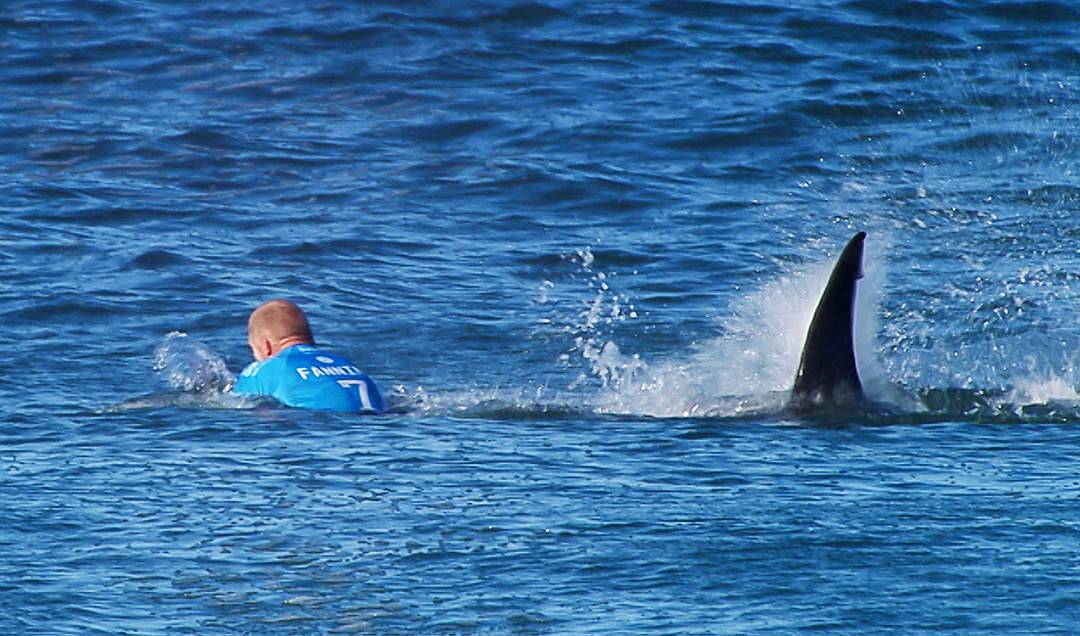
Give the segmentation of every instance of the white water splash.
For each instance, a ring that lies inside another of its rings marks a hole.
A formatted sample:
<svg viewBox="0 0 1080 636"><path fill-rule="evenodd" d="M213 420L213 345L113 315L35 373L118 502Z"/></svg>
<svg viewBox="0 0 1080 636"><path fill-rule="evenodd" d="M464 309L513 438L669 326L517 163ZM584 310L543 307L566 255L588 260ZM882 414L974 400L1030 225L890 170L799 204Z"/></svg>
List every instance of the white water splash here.
<svg viewBox="0 0 1080 636"><path fill-rule="evenodd" d="M596 258L589 246L562 256L563 260L577 266L574 288L581 284L580 278L584 278L590 297L584 301L577 298L570 302L580 303L568 321L558 315L560 301L555 298L558 285L550 280L543 280L534 302L538 305L551 305L548 314L555 313L550 317L541 317L538 321L547 332L558 334L560 338L571 337L572 346L558 358L563 366L574 366L581 359L591 361L601 353L613 328L620 323L637 318L638 314L630 298L614 289L612 283L617 274L600 271L595 268ZM570 387L573 388L589 379L588 373L582 373ZM603 375L598 369L596 374Z"/></svg>
<svg viewBox="0 0 1080 636"><path fill-rule="evenodd" d="M731 416L778 410L784 405L793 382L805 337L815 308L834 265L832 257L771 281L741 299L720 326L723 334L698 346L690 355L654 364L647 363L637 355L623 355L614 341L582 350L591 367L591 373L601 379L602 387L593 407L599 412L664 417ZM868 398L882 402L894 402L894 388L876 355L877 311L885 278L882 262L868 251L864 263L865 278L860 282L856 305L855 347L857 362Z"/></svg>
<svg viewBox="0 0 1080 636"><path fill-rule="evenodd" d="M155 351L153 369L164 378L172 389L187 392L212 393L228 393L235 383L235 376L227 367L224 359L212 351L205 345L182 332L175 331L168 334Z"/></svg>
<svg viewBox="0 0 1080 636"><path fill-rule="evenodd" d="M153 369L169 384L170 391L149 394L126 400L107 408L105 412L115 412L169 407L239 409L250 408L266 401L262 399L231 393L236 377L227 367L224 359L202 343L181 332L168 333L154 353Z"/></svg>
<svg viewBox="0 0 1080 636"><path fill-rule="evenodd" d="M1039 370L1035 358L1027 358L1029 369L1027 373L1012 379L1011 388L1005 396L1005 400L1021 409L1026 406L1048 404L1052 402L1080 402L1080 393L1076 388L1076 368L1071 366L1064 370L1065 375L1049 370Z"/></svg>

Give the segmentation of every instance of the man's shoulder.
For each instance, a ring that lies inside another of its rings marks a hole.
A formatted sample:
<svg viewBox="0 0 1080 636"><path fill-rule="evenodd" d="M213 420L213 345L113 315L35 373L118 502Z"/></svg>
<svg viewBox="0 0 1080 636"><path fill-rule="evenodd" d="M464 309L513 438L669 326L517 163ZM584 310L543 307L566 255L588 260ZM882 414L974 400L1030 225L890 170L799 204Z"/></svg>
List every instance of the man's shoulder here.
<svg viewBox="0 0 1080 636"><path fill-rule="evenodd" d="M256 375L263 366L263 362L257 361L253 361L243 368L240 374L241 377L252 377Z"/></svg>
<svg viewBox="0 0 1080 636"><path fill-rule="evenodd" d="M243 394L264 394L267 392L266 385L268 376L267 367L269 360L255 361L248 364L241 372L234 385L234 391Z"/></svg>
<svg viewBox="0 0 1080 636"><path fill-rule="evenodd" d="M352 365L352 362L346 357L342 355L322 348L314 345L305 345L296 345L284 351L285 359L289 360L291 364L301 363L307 365L315 364L316 365L339 365L343 364Z"/></svg>

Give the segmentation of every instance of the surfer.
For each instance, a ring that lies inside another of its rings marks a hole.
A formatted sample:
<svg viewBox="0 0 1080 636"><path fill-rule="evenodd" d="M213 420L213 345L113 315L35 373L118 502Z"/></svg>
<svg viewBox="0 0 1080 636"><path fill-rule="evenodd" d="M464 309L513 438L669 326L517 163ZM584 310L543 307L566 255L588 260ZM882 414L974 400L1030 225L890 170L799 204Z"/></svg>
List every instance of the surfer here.
<svg viewBox="0 0 1080 636"><path fill-rule="evenodd" d="M386 412L384 403L376 384L348 359L316 347L308 321L300 307L287 300L275 299L262 304L251 313L248 323L248 342L255 360L245 368L237 380L233 390L236 394L269 396L288 406L315 410L380 414Z"/></svg>

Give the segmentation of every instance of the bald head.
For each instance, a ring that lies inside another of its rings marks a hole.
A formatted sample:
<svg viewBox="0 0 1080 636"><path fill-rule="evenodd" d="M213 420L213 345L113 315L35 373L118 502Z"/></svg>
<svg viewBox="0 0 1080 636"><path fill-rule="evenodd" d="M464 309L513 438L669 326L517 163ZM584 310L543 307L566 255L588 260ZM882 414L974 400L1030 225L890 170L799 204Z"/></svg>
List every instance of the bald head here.
<svg viewBox="0 0 1080 636"><path fill-rule="evenodd" d="M298 306L288 300L276 299L262 304L252 312L248 322L248 341L256 360L260 361L275 355L284 349L297 344L315 344L306 315Z"/></svg>

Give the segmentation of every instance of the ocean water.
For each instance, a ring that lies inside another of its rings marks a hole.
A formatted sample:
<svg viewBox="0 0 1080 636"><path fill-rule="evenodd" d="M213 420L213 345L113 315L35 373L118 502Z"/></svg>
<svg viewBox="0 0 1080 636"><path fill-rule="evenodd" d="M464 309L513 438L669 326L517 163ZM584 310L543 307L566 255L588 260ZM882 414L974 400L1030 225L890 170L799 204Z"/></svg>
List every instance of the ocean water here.
<svg viewBox="0 0 1080 636"><path fill-rule="evenodd" d="M479 634L1076 633L1080 616L1080 6L1063 0L814 0L582 2L176 2L164 0L13 1L0 6L0 378L0 634ZM226 389L248 359L245 318L260 301L284 295L306 307L319 342L352 358L379 383L393 413L369 418L289 410L237 399ZM814 302L843 243L857 230L869 233L856 348L867 392L883 409L798 417L783 408Z"/></svg>

